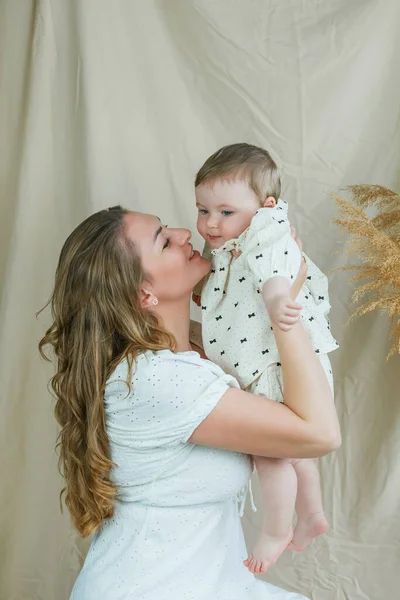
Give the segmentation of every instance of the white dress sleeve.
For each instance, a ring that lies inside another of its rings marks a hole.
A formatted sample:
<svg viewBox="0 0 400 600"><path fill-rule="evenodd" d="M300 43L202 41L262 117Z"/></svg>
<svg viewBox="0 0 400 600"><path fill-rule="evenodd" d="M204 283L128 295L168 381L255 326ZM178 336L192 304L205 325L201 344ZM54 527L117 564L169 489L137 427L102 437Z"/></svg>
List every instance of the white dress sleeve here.
<svg viewBox="0 0 400 600"><path fill-rule="evenodd" d="M149 352L139 357L132 375L130 393L126 384L127 374L127 363L123 360L110 378L105 391L105 404L107 420L107 427L114 441L118 443L118 437L123 444L143 449L186 443L194 431L216 406L229 387L240 387L235 379L223 372L220 368L209 361L202 359L197 352L174 353L168 350L153 353Z"/></svg>
<svg viewBox="0 0 400 600"><path fill-rule="evenodd" d="M292 281L297 274L301 261L301 253L296 243L291 236L290 224L285 211L280 212L279 209L261 208L253 217L246 241L244 252L248 269L252 274L256 285L261 288L266 281L275 276L283 276Z"/></svg>

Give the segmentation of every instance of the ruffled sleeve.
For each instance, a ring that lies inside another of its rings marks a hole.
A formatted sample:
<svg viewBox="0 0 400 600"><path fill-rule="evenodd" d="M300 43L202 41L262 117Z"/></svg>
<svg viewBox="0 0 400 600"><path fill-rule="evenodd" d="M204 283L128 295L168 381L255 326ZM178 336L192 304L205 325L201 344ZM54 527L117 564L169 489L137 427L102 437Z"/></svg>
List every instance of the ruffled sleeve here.
<svg viewBox="0 0 400 600"><path fill-rule="evenodd" d="M155 353L148 353L138 358L136 367L132 375L130 392L126 383L127 373L127 363L123 361L110 378L105 391L105 405L109 435L115 443L143 449L186 443L194 431L216 406L229 387L239 387L235 379L225 373L218 367L209 361L202 359L197 352L174 353L167 350Z"/></svg>
<svg viewBox="0 0 400 600"><path fill-rule="evenodd" d="M253 218L248 231L246 242L243 252L249 270L252 274L256 285L261 288L266 281L275 276L283 276L290 280L294 279L300 266L301 260L301 252L292 237L287 212L286 203L280 200L276 208L260 208Z"/></svg>

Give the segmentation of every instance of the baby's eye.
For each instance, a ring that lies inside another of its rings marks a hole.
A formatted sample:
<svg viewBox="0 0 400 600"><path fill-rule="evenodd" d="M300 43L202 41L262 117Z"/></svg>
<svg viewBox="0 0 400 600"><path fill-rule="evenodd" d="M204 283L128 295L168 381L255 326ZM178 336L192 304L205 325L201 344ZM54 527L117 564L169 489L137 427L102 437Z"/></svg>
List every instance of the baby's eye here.
<svg viewBox="0 0 400 600"><path fill-rule="evenodd" d="M165 243L163 247L163 249L164 249L170 246L170 238L167 238Z"/></svg>
<svg viewBox="0 0 400 600"><path fill-rule="evenodd" d="M229 216L233 214L233 211L222 211L222 214L225 216Z"/></svg>
<svg viewBox="0 0 400 600"><path fill-rule="evenodd" d="M199 209L200 214L205 215L209 212L205 209Z"/></svg>

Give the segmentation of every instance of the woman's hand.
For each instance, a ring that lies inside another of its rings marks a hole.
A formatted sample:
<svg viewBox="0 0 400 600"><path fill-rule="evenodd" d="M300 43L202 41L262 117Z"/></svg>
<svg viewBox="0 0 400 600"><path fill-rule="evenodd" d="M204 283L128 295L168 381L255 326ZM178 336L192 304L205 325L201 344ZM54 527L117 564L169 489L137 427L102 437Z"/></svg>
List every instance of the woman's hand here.
<svg viewBox="0 0 400 600"><path fill-rule="evenodd" d="M302 258L301 262L296 278L291 286L290 295L293 300L296 299L302 287L306 281L307 277L308 267L305 258L303 254L303 247L302 240L296 236L296 231L294 227L291 226L292 236L298 246L301 253Z"/></svg>

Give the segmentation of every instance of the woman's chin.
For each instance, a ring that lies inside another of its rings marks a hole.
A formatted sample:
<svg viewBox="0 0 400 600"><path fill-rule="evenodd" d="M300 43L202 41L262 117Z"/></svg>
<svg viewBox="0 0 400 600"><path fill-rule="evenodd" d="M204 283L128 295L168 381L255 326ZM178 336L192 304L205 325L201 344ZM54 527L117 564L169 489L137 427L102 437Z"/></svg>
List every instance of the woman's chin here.
<svg viewBox="0 0 400 600"><path fill-rule="evenodd" d="M201 255L197 258L193 257L191 261L191 269L190 278L193 284L193 287L198 283L209 273L211 269L211 265L210 261L204 258Z"/></svg>
<svg viewBox="0 0 400 600"><path fill-rule="evenodd" d="M201 278L203 277L210 272L212 266L210 261L207 259L201 256L200 257L198 260L199 264L201 260L201 265L204 270L204 272Z"/></svg>

